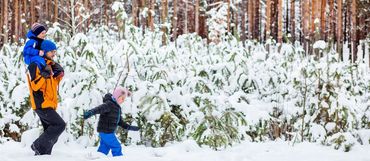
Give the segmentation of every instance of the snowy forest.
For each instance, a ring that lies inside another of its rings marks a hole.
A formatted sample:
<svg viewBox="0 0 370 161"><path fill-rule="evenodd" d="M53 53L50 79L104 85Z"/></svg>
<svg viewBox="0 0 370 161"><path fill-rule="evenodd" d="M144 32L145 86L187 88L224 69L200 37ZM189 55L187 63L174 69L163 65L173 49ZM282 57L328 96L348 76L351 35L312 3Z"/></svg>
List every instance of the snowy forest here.
<svg viewBox="0 0 370 161"><path fill-rule="evenodd" d="M123 145L156 148L171 146L177 143L211 149L211 151L224 151L247 142L257 146L274 141L285 142L292 146L308 142L340 152L363 151L356 157L364 157L370 148L370 0L49 0L1 0L0 6L0 148L10 142L18 142L28 148L32 142L42 131L42 126L35 112L31 109L26 70L22 54L27 32L36 21L48 27L46 38L57 43L57 62L63 66L65 73L58 90L59 101L57 111L66 123L66 128L57 143L64 144L74 142L86 147L98 146L97 126L99 115L87 120L82 119L83 112L100 105L105 94L113 91L117 83L133 92L122 106L124 122L140 127L139 132L130 132L118 128L116 134ZM154 153L155 157L167 156L163 153Z"/></svg>

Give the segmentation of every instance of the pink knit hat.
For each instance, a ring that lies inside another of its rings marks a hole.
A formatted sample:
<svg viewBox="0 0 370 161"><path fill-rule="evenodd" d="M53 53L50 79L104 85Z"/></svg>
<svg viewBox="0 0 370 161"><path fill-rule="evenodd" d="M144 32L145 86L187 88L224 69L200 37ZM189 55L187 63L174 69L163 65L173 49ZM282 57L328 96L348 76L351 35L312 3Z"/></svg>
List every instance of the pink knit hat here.
<svg viewBox="0 0 370 161"><path fill-rule="evenodd" d="M126 97L130 97L132 93L126 88L121 87L117 87L114 91L113 93L113 97L116 99L120 98L119 97L124 95Z"/></svg>

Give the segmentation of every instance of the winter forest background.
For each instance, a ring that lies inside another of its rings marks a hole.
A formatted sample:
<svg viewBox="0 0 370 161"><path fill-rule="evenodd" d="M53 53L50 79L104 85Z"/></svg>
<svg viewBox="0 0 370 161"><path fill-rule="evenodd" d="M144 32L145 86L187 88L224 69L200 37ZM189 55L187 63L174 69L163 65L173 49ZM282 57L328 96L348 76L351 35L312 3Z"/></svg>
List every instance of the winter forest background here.
<svg viewBox="0 0 370 161"><path fill-rule="evenodd" d="M10 140L21 141L32 135L42 132L38 118L31 109L29 103L29 93L22 54L26 32L34 22L44 23L49 27L47 38L57 42L58 50L58 60L65 70L65 76L59 87L60 103L57 111L67 123L67 127L60 142L76 141L85 145L96 145L98 140L96 132L97 116L83 122L81 115L83 110L90 109L102 103L102 95L112 91L117 82L133 91L133 95L123 106L125 121L142 127L138 137L119 129L117 133L122 142L127 145L135 144L158 147L171 143L191 139L201 146L207 146L217 150L233 146L243 141L263 142L270 140L284 140L293 144L305 141L318 143L348 152L355 146L370 145L370 0L171 0L55 0L51 1L35 0L1 0L0 8L0 144Z"/></svg>

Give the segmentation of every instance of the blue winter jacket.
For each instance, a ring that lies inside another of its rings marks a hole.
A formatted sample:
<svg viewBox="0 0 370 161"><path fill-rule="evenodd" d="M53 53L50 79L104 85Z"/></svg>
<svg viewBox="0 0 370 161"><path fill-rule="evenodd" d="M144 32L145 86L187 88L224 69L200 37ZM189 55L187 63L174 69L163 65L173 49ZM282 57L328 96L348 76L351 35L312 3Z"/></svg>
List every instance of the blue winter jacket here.
<svg viewBox="0 0 370 161"><path fill-rule="evenodd" d="M25 44L23 51L24 60L27 65L32 64L30 63L35 62L39 67L39 69L43 69L43 68L46 64L46 63L43 57L39 56L39 52L41 48L41 44L43 40L44 39L37 38L37 36L35 36L31 30L29 30L26 36L27 36L28 40Z"/></svg>

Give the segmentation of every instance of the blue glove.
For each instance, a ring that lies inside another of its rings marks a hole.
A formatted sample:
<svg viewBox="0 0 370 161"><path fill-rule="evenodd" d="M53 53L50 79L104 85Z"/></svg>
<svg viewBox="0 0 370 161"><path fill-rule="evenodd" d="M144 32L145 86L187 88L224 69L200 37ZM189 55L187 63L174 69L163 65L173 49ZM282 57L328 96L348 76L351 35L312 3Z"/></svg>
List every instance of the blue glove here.
<svg viewBox="0 0 370 161"><path fill-rule="evenodd" d="M93 112L89 110L90 111L85 111L83 114L83 118L86 119L90 118L93 114Z"/></svg>
<svg viewBox="0 0 370 161"><path fill-rule="evenodd" d="M137 126L130 126L128 130L135 131L139 131L141 129Z"/></svg>

